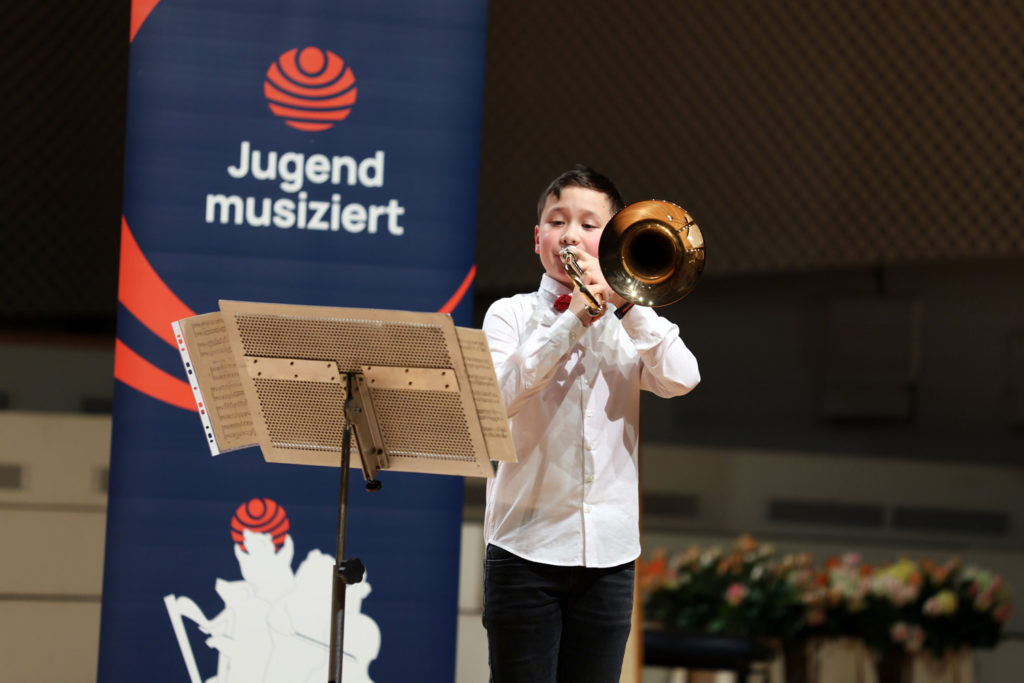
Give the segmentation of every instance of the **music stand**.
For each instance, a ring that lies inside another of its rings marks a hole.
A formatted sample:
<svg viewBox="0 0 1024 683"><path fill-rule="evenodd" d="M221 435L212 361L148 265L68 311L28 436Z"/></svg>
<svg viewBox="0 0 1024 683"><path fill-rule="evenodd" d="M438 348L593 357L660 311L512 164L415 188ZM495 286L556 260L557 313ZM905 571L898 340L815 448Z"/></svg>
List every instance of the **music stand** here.
<svg viewBox="0 0 1024 683"><path fill-rule="evenodd" d="M217 433L233 448L257 443L268 462L340 467L336 560L333 582L329 682L342 683L345 587L362 579L364 568L359 558L345 559L349 467L360 466L370 491L381 487L376 475L385 470L468 476L493 477L493 460L516 460L507 421L485 337L480 329L456 328L448 314L220 301L220 312L175 322L175 332L213 453L220 452ZM251 432L239 428L239 409L251 417ZM233 398L217 406L216 395ZM233 437L227 428L226 420L236 427ZM216 382L218 391L203 391Z"/></svg>

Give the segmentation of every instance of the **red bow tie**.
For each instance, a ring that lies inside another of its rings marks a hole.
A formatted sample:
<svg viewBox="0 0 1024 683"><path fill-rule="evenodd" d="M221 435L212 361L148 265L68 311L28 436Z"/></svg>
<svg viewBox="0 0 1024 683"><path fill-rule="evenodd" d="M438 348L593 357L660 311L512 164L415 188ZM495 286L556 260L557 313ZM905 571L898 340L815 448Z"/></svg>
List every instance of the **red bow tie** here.
<svg viewBox="0 0 1024 683"><path fill-rule="evenodd" d="M556 298L554 302L554 306L555 310L559 312L563 312L568 309L571 299L571 294L562 294Z"/></svg>

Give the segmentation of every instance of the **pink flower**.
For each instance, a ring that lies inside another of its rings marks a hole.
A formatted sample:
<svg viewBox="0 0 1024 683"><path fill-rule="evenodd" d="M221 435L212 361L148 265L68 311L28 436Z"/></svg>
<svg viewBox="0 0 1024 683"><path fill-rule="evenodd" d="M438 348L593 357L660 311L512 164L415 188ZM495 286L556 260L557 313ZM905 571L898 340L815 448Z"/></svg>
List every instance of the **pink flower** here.
<svg viewBox="0 0 1024 683"><path fill-rule="evenodd" d="M748 594L749 592L747 587L738 583L733 583L726 589L725 598L726 603L732 607L736 607L741 604Z"/></svg>
<svg viewBox="0 0 1024 683"><path fill-rule="evenodd" d="M927 615L931 616L950 615L954 614L957 610L959 601L955 593L950 590L942 590L927 600L923 607L923 612Z"/></svg>
<svg viewBox="0 0 1024 683"><path fill-rule="evenodd" d="M922 627L916 625L912 625L902 621L894 623L890 630L890 635L893 642L902 643L906 652L914 652L918 651L923 647L925 640L925 633Z"/></svg>
<svg viewBox="0 0 1024 683"><path fill-rule="evenodd" d="M1008 602L1000 605L993 610L992 617L997 623L1003 624L1008 620L1011 613L1011 606Z"/></svg>
<svg viewBox="0 0 1024 683"><path fill-rule="evenodd" d="M817 626L825 623L827 616L825 610L820 607L815 607L808 610L806 616L806 623L811 626Z"/></svg>
<svg viewBox="0 0 1024 683"><path fill-rule="evenodd" d="M908 634L905 647L908 652L916 652L921 650L925 642L926 636L922 627L915 625L908 627Z"/></svg>
<svg viewBox="0 0 1024 683"><path fill-rule="evenodd" d="M754 551L757 547L757 542L753 537L747 534L743 534L736 542L736 546L741 552L748 553Z"/></svg>

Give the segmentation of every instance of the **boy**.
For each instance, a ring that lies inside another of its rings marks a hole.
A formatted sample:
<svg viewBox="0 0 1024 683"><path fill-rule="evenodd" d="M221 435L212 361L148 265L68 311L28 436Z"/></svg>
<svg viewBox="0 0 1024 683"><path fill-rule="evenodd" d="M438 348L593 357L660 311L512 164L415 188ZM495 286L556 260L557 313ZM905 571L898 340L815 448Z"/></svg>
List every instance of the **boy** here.
<svg viewBox="0 0 1024 683"><path fill-rule="evenodd" d="M639 556L637 441L640 388L666 398L687 393L700 382L696 360L678 336L678 327L648 308L630 306L606 284L597 256L601 233L613 214L624 206L620 193L609 179L580 164L555 179L540 196L534 246L544 268L539 290L494 302L483 320L509 419L519 462L502 464L488 485L484 532L486 540L483 623L487 629L492 682L497 683L617 683L631 622L634 560ZM606 305L604 311L592 316L566 273L559 252L567 246L574 251L590 293Z"/></svg>

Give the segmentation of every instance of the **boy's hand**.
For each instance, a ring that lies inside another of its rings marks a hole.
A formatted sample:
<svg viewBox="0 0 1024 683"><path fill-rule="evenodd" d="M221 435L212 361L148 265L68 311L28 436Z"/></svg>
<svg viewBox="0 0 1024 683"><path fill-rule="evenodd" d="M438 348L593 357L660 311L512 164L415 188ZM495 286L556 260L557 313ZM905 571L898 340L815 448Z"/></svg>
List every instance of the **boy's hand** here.
<svg viewBox="0 0 1024 683"><path fill-rule="evenodd" d="M591 315L588 309L588 302L578 289L574 289L573 291L568 310L578 317L584 326L588 326L603 316L608 309L603 306L601 310L597 315ZM602 304L605 300L605 291L600 284L587 284L587 287L591 294Z"/></svg>
<svg viewBox="0 0 1024 683"><path fill-rule="evenodd" d="M583 272L582 280L592 295L601 303L610 302L618 308L625 304L625 300L611 289L607 283L601 270L598 258L578 248L573 249L578 264ZM569 309L587 326L604 315L605 309L598 315L592 317L586 308L586 300L578 290L574 289Z"/></svg>

